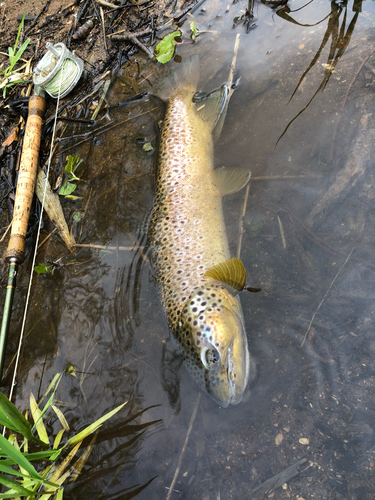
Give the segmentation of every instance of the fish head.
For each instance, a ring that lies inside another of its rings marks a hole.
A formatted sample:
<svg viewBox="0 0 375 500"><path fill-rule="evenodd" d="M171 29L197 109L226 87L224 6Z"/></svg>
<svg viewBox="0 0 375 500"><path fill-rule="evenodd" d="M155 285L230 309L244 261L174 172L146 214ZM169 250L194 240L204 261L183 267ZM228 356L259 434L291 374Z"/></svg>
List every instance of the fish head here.
<svg viewBox="0 0 375 500"><path fill-rule="evenodd" d="M199 287L184 305L181 313L177 338L185 356L185 364L188 370L201 388L222 407L226 407L230 404L237 404L241 401L248 382L250 369L250 356L247 344L247 340L242 311L239 299L226 287L216 280L206 280L207 284Z"/></svg>

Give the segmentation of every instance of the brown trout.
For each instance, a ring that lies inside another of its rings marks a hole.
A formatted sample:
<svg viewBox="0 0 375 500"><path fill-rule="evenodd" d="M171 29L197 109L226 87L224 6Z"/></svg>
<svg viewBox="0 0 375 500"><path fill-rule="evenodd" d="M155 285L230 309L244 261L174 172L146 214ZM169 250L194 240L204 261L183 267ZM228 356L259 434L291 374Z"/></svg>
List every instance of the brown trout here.
<svg viewBox="0 0 375 500"><path fill-rule="evenodd" d="M149 229L152 264L160 298L172 335L183 352L186 367L201 388L222 407L240 403L249 378L250 361L242 309L237 293L245 287L246 273L242 264L238 259L231 259L222 212L222 195L240 190L248 181L251 173L241 170L221 168L213 170L213 133L221 128L226 110L230 90L225 86L195 104L192 99L196 91L197 57L191 57L163 83L164 97L168 97L166 114L162 129L156 177L156 197Z"/></svg>

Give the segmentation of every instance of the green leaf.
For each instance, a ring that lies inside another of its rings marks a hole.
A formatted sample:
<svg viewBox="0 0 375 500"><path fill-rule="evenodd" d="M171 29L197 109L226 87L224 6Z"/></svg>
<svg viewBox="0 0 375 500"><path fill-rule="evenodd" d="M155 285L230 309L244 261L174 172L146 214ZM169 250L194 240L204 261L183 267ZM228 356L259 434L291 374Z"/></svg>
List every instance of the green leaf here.
<svg viewBox="0 0 375 500"><path fill-rule="evenodd" d="M69 175L73 175L76 170L81 163L82 163L82 159L79 156L75 155L69 155L67 158L67 164L65 167L65 172Z"/></svg>
<svg viewBox="0 0 375 500"><path fill-rule="evenodd" d="M191 37L194 42L196 39L200 34L200 32L195 23L196 22L192 22L190 25L191 33Z"/></svg>
<svg viewBox="0 0 375 500"><path fill-rule="evenodd" d="M165 64L167 62L173 57L176 43L175 38L181 35L181 31L176 31L169 34L164 37L155 48L155 56L157 60L161 63Z"/></svg>
<svg viewBox="0 0 375 500"><path fill-rule="evenodd" d="M52 457L56 454L56 450L48 450L39 452L31 453L22 453L22 454L29 462L31 461L42 460L52 460ZM11 459L6 459L4 460L0 460L1 465L14 465L18 463ZM2 453L1 452L1 457L6 457L9 455Z"/></svg>
<svg viewBox="0 0 375 500"><path fill-rule="evenodd" d="M27 39L22 45L13 58L13 66L16 64L23 54L31 40L29 39Z"/></svg>
<svg viewBox="0 0 375 500"><path fill-rule="evenodd" d="M38 266L35 267L35 271L39 274L53 273L52 272L53 265L47 266L43 263L39 263Z"/></svg>
<svg viewBox="0 0 375 500"><path fill-rule="evenodd" d="M83 199L83 197L81 197L73 195L66 195L65 198L70 199L74 201L79 199Z"/></svg>
<svg viewBox="0 0 375 500"><path fill-rule="evenodd" d="M145 152L149 152L153 151L154 148L153 147L151 143L152 142L148 142L143 145L143 149Z"/></svg>
<svg viewBox="0 0 375 500"><path fill-rule="evenodd" d="M65 196L69 195L74 192L75 188L76 190L77 185L72 183L68 180L66 180L61 187L58 193L60 195Z"/></svg>
<svg viewBox="0 0 375 500"><path fill-rule="evenodd" d="M120 410L127 402L125 402L110 412L103 416L95 422L87 427L76 435L68 440L65 446L73 446L84 439L88 436L93 433L107 420Z"/></svg>
<svg viewBox="0 0 375 500"><path fill-rule="evenodd" d="M18 476L25 478L29 480L34 480L31 476L27 475L24 474L10 467L5 466L0 463L0 472L2 472L6 474Z"/></svg>
<svg viewBox="0 0 375 500"><path fill-rule="evenodd" d="M47 445L49 444L49 440L47 432L44 425L42 417L42 413L36 401L35 397L31 391L30 396L30 409L35 423L34 426L36 429L40 439Z"/></svg>
<svg viewBox="0 0 375 500"><path fill-rule="evenodd" d="M23 435L26 439L35 441L41 444L40 440L33 435L31 429L31 425L25 418L17 409L9 399L0 391L0 424L11 430L19 433Z"/></svg>
<svg viewBox="0 0 375 500"><path fill-rule="evenodd" d="M19 493L23 494L24 495L30 495L34 497L37 494L32 491L27 489L26 489L18 483L0 474L0 484L2 484L7 487L11 488ZM14 493L13 495L13 499L15 497ZM0 496L0 498L5 498L1 496Z"/></svg>
<svg viewBox="0 0 375 500"><path fill-rule="evenodd" d="M83 217L83 213L81 212L75 212L73 216L73 220L78 223L80 222Z"/></svg>
<svg viewBox="0 0 375 500"><path fill-rule="evenodd" d="M56 500L63 500L63 491L64 489L62 488L60 489L59 489L56 496Z"/></svg>
<svg viewBox="0 0 375 500"><path fill-rule="evenodd" d="M33 478L39 481L43 481L43 479L38 473L33 466L24 455L8 442L8 440L0 434L0 449L5 452L8 457L13 460L29 474Z"/></svg>

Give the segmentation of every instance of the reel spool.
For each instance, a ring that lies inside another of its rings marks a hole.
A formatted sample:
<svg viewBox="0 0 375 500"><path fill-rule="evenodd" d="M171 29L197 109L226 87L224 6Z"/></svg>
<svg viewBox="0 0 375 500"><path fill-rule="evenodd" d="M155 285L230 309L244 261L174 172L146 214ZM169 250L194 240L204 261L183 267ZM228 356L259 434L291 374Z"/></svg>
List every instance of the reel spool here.
<svg viewBox="0 0 375 500"><path fill-rule="evenodd" d="M44 89L52 98L57 98L60 92L60 98L64 97L71 91L78 81L82 74L84 67L83 61L71 53L64 44L60 42L55 45L48 42L46 45L48 51L39 62L34 70L33 82L35 86Z"/></svg>

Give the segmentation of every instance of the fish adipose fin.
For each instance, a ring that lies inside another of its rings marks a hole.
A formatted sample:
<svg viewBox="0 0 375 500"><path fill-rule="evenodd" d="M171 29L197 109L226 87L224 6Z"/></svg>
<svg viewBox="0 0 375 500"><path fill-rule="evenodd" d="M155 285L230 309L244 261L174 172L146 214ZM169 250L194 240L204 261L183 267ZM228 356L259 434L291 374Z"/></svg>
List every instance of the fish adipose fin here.
<svg viewBox="0 0 375 500"><path fill-rule="evenodd" d="M241 169L233 168L221 167L214 170L215 184L219 191L222 196L229 194L234 193L242 189L249 181L251 176L251 172Z"/></svg>
<svg viewBox="0 0 375 500"><path fill-rule="evenodd" d="M179 64L164 80L152 87L151 93L158 96L161 99L165 101L177 93L181 91L185 93L189 91L193 94L196 90L199 77L199 55L192 55Z"/></svg>
<svg viewBox="0 0 375 500"><path fill-rule="evenodd" d="M245 268L243 264L240 259L235 258L231 258L208 269L204 275L204 278L210 277L223 283L227 285L235 291L235 293L241 291L245 288L246 284L246 272Z"/></svg>

